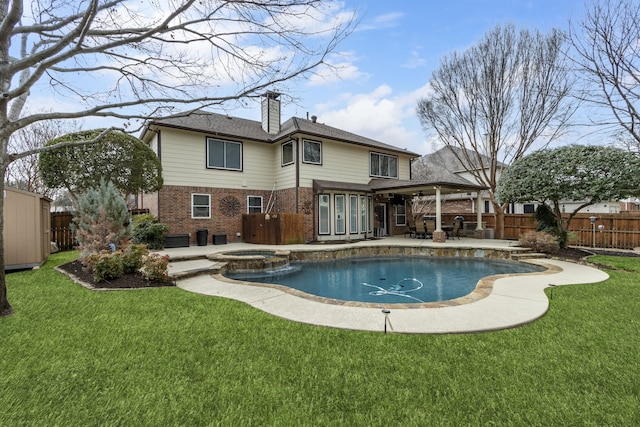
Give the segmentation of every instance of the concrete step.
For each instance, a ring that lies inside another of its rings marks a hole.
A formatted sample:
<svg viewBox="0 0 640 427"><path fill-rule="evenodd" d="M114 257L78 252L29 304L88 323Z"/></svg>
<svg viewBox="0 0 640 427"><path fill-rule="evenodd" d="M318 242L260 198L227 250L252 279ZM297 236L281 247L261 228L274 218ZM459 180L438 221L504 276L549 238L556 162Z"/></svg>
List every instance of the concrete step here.
<svg viewBox="0 0 640 427"><path fill-rule="evenodd" d="M548 258L548 255L544 253L528 252L524 252L522 253L513 253L511 254L511 258L515 260L530 259L537 259Z"/></svg>
<svg viewBox="0 0 640 427"><path fill-rule="evenodd" d="M176 280L202 275L209 275L218 273L226 264L225 262L219 262L211 261L205 258L198 258L200 259L179 260L170 262L168 268L168 273L170 277Z"/></svg>

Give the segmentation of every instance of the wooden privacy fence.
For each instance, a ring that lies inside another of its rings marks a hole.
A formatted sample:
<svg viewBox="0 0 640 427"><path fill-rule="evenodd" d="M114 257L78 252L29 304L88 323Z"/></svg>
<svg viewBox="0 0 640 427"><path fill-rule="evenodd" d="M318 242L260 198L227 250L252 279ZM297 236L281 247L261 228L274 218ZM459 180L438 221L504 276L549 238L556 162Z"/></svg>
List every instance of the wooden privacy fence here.
<svg viewBox="0 0 640 427"><path fill-rule="evenodd" d="M608 214L579 213L573 218L569 227L569 239L568 244L572 246L604 248L629 249L640 247L640 214L636 213ZM508 240L516 240L524 233L536 230L537 224L532 214L505 214L504 238ZM495 229L495 219L493 214L483 214L483 220L486 224L487 229ZM454 214L443 215L443 222L453 224ZM465 220L475 221L477 217L466 214ZM590 215L597 218L593 225L590 220Z"/></svg>
<svg viewBox="0 0 640 427"><path fill-rule="evenodd" d="M71 250L76 243L70 225L74 216L69 212L53 212L51 215L51 240L56 243L60 250Z"/></svg>
<svg viewBox="0 0 640 427"><path fill-rule="evenodd" d="M245 214L242 216L243 234L243 241L247 243L276 245L304 243L303 214L287 213L281 213L268 215L262 213L260 214Z"/></svg>

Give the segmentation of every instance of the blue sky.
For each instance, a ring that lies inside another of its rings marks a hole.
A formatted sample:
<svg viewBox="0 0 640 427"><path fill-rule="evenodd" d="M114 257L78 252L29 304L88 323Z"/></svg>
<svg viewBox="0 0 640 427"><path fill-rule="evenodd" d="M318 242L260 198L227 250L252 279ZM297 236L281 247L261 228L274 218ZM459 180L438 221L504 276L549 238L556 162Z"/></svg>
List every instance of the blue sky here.
<svg viewBox="0 0 640 427"><path fill-rule="evenodd" d="M386 0L360 1L347 0L344 7L357 9L360 22L358 28L338 48L338 54L331 58L333 62L342 66L341 79L333 79L320 84L311 81L297 87L297 104L283 105L283 119L292 116L305 117L307 113L318 116L317 121L424 154L434 151L434 144L427 140L415 113L417 99L424 95L431 74L443 56L456 50L463 50L474 44L488 31L499 24L513 23L517 28L537 29L544 31L554 28L567 29L569 20L578 18L584 9L583 1L549 0L456 0L443 2L400 0L390 1ZM237 109L229 114L258 119L257 111Z"/></svg>

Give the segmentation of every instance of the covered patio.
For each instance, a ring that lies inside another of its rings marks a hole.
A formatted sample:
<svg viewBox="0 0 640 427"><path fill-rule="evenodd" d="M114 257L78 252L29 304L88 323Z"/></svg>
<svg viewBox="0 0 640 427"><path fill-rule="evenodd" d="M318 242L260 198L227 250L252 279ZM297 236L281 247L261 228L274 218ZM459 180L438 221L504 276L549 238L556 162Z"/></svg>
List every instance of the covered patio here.
<svg viewBox="0 0 640 427"><path fill-rule="evenodd" d="M474 237L479 238L484 238L484 233L482 222L482 200L481 191L487 189L484 186L478 185L456 175L447 172L427 179L416 179L401 181L396 181L377 179L371 181L370 186L377 193L386 193L404 196L406 200L410 200L416 197L427 197L432 196L435 200L435 220L436 228L433 232L433 241L439 243L444 243L447 237L446 232L442 228L442 196L449 194L468 193L475 194L476 206L476 219L477 225L474 233Z"/></svg>

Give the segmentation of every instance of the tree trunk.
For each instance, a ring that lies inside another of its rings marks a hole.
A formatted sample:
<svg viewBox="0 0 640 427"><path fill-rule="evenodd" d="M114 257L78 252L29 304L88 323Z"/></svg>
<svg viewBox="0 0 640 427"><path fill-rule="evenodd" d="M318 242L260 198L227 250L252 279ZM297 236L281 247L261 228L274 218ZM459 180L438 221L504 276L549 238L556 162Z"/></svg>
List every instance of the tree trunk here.
<svg viewBox="0 0 640 427"><path fill-rule="evenodd" d="M504 239L504 222L505 216L503 207L499 204L493 203L495 223L494 227L495 239Z"/></svg>
<svg viewBox="0 0 640 427"><path fill-rule="evenodd" d="M4 252L4 237L3 233L4 227L4 178L0 182L0 317L6 316L12 314L13 310L8 300L6 282ZM1 176L4 177L4 172L5 170L4 165L0 169Z"/></svg>

